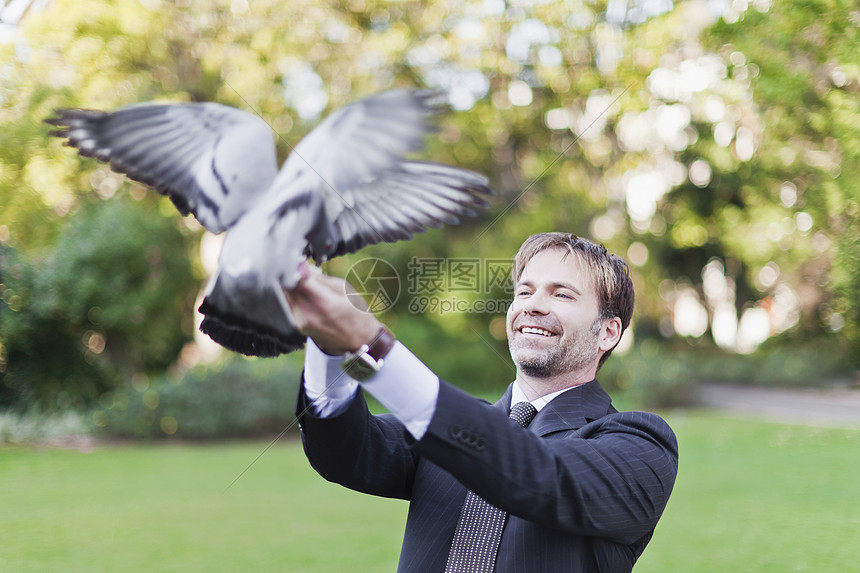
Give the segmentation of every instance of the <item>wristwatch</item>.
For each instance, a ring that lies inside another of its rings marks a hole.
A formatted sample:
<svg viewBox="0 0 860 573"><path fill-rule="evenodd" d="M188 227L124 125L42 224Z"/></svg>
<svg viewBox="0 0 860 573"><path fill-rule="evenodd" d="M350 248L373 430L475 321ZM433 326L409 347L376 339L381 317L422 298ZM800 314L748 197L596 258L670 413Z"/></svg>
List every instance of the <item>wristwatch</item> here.
<svg viewBox="0 0 860 573"><path fill-rule="evenodd" d="M360 382L364 382L370 379L382 368L385 356L389 353L395 342L394 336L387 327L382 326L370 344L364 344L354 352L348 352L344 355L341 365L341 369L352 378Z"/></svg>

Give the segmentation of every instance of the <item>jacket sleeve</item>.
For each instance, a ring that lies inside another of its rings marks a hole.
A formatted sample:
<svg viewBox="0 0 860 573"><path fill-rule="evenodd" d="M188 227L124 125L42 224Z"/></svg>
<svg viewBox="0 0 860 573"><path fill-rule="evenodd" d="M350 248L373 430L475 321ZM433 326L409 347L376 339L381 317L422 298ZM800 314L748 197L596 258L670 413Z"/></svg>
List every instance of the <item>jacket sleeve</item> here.
<svg viewBox="0 0 860 573"><path fill-rule="evenodd" d="M653 530L668 501L677 471L677 443L669 426L657 415L640 412L612 413L577 428L571 427L542 436L522 428L508 417L503 409L492 407L443 382L440 388L436 411L426 434L412 446L418 454L444 469L491 504L529 521L577 534L604 537L620 543L631 543Z"/></svg>
<svg viewBox="0 0 860 573"><path fill-rule="evenodd" d="M390 414L372 416L368 409L361 388L343 410L333 416L323 418L315 416L305 393L303 380L296 407L296 415L299 422L304 450L311 465L323 478L360 492L391 498L409 499L415 472L416 461L415 454L404 439L407 433L403 424Z"/></svg>

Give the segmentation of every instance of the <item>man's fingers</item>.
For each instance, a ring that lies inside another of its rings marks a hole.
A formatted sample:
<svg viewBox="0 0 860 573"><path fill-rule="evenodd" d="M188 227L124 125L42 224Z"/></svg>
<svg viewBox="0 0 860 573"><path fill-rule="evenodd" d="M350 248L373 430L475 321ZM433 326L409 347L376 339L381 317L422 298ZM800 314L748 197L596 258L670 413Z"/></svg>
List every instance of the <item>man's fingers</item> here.
<svg viewBox="0 0 860 573"><path fill-rule="evenodd" d="M303 262L299 268L299 278L295 286L291 289L283 289L289 301L300 299L311 299L315 297L317 292L316 284L319 279L321 272L313 266Z"/></svg>
<svg viewBox="0 0 860 573"><path fill-rule="evenodd" d="M367 302L362 295L360 295L352 285L348 281L344 281L340 287L346 295L347 298L354 307L363 312L368 312L369 308Z"/></svg>
<svg viewBox="0 0 860 573"><path fill-rule="evenodd" d="M367 310L366 302L348 282L338 277L325 275L319 268L303 263L303 267L299 268L300 276L299 281L293 289L283 289L287 300L293 310L301 313L301 307L311 307L317 310L335 307L343 302L346 297L355 308L363 311Z"/></svg>
<svg viewBox="0 0 860 573"><path fill-rule="evenodd" d="M317 267L303 262L299 270L300 278L294 290L306 294L317 297L327 297L330 293L340 297L346 294L355 293L355 289L346 281L339 277L326 275Z"/></svg>
<svg viewBox="0 0 860 573"><path fill-rule="evenodd" d="M362 297L342 278L327 276L318 269L308 266L299 267L299 280L293 289L283 289L287 302L291 308L296 326L304 334L311 337L321 349L329 354L336 355L359 347L368 341L379 328L379 321L371 314L366 311L367 307Z"/></svg>
<svg viewBox="0 0 860 573"><path fill-rule="evenodd" d="M351 306L363 311L368 309L366 302L351 284L342 278L324 275L312 279L314 283L308 283L306 287L314 289L315 300L321 304L327 304L335 307L341 304L348 300Z"/></svg>

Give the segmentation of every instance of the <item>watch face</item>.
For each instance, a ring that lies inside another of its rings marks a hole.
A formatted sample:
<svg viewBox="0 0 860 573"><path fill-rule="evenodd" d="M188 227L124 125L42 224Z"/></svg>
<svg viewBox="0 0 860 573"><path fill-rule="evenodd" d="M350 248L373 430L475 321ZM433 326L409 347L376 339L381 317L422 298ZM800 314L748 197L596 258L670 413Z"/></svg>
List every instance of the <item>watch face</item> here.
<svg viewBox="0 0 860 573"><path fill-rule="evenodd" d="M377 373L381 365L376 362L373 358L366 353L364 353L351 360L344 361L342 365L343 370L354 379L361 382L367 380Z"/></svg>

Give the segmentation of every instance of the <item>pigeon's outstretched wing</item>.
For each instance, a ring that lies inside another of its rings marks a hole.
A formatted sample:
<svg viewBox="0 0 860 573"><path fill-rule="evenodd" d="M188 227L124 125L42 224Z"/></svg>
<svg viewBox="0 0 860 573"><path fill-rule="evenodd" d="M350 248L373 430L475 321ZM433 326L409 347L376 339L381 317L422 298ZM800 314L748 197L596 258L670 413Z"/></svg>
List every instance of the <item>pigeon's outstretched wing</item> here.
<svg viewBox="0 0 860 573"><path fill-rule="evenodd" d="M255 116L232 107L214 103L187 103L183 104L137 104L111 112L77 109L58 110L46 122L59 128L50 134L67 139L66 145L77 148L80 154L109 163L111 169L154 188L160 193L168 196L183 214L191 213L210 231L218 233L230 227L270 186L278 172L274 135L265 122Z"/></svg>
<svg viewBox="0 0 860 573"><path fill-rule="evenodd" d="M478 210L489 206L482 196L493 194L485 177L474 172L437 163L403 162L397 169L386 172L378 179L350 189L348 193L352 200L352 207L343 209L332 224L334 250L328 257L354 252L367 245L411 239L413 234L431 228L458 224L460 216L474 216Z"/></svg>
<svg viewBox="0 0 860 573"><path fill-rule="evenodd" d="M436 104L438 93L427 91L392 90L357 101L334 112L300 142L285 163L274 184L285 204L297 199L292 193L317 193L323 197L325 220L331 227L325 230L325 241L311 240L307 252L317 260L355 251L369 244L410 239L414 233L445 224L457 224L461 215L474 215L474 208L487 206L481 196L492 193L484 177L472 172L440 164L405 161L405 155L423 149L424 137L434 129L428 124L427 117L443 109ZM300 185L294 183L300 179L306 183ZM280 223L276 217L273 226Z"/></svg>
<svg viewBox="0 0 860 573"><path fill-rule="evenodd" d="M332 221L336 212L345 207L342 193L359 183L377 178L380 173L398 162L405 154L422 150L425 136L432 130L425 120L427 116L438 111L434 103L437 98L436 92L404 90L390 90L349 104L333 112L299 142L284 164L275 185L284 187L289 186L302 175L311 172L316 176L312 182L314 191L326 196L327 214Z"/></svg>

